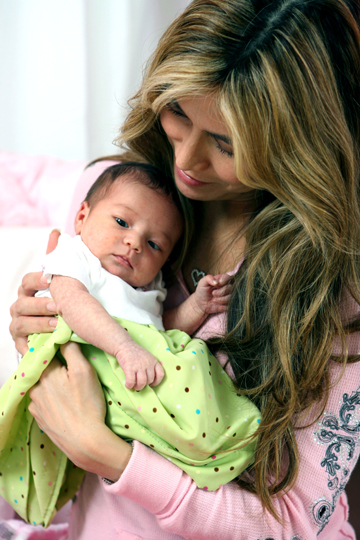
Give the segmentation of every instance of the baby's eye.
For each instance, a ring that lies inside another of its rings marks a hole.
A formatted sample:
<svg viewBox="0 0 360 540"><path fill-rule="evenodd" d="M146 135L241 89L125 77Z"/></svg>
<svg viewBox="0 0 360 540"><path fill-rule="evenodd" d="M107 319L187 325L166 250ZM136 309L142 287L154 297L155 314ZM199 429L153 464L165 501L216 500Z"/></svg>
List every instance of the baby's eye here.
<svg viewBox="0 0 360 540"><path fill-rule="evenodd" d="M160 248L157 244L150 240L149 239L148 243L152 248L156 250L160 250Z"/></svg>
<svg viewBox="0 0 360 540"><path fill-rule="evenodd" d="M122 227L129 228L129 227L128 223L123 220L120 218L115 218L116 222Z"/></svg>

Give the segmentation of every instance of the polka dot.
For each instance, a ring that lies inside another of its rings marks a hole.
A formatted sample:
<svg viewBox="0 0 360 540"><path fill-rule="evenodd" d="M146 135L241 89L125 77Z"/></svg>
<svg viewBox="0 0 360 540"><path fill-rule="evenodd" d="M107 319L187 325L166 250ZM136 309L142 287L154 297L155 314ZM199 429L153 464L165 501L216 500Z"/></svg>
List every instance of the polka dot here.
<svg viewBox="0 0 360 540"><path fill-rule="evenodd" d="M167 351L170 351L170 348L166 348Z"/></svg>
<svg viewBox="0 0 360 540"><path fill-rule="evenodd" d="M171 418L175 418L175 415L174 414L170 414Z"/></svg>
<svg viewBox="0 0 360 540"><path fill-rule="evenodd" d="M96 360L96 358L98 357L94 356L93 355L92 360Z"/></svg>
<svg viewBox="0 0 360 540"><path fill-rule="evenodd" d="M52 484L51 480L50 482L49 480L48 485L51 486Z"/></svg>
<svg viewBox="0 0 360 540"><path fill-rule="evenodd" d="M32 346L29 350L29 352L33 352L34 350L34 349Z"/></svg>
<svg viewBox="0 0 360 540"><path fill-rule="evenodd" d="M118 405L121 406L121 404L122 403L118 402Z"/></svg>
<svg viewBox="0 0 360 540"><path fill-rule="evenodd" d="M126 424L124 427L127 429L129 429L129 425Z"/></svg>
<svg viewBox="0 0 360 540"><path fill-rule="evenodd" d="M259 419L257 419L257 423L260 423L262 421Z"/></svg>
<svg viewBox="0 0 360 540"><path fill-rule="evenodd" d="M176 370L179 370L177 371L181 370L181 366L177 365L176 368Z"/></svg>
<svg viewBox="0 0 360 540"><path fill-rule="evenodd" d="M156 413L157 412L157 408L153 408L153 412Z"/></svg>
<svg viewBox="0 0 360 540"><path fill-rule="evenodd" d="M55 456L56 456L56 452L54 451L51 453Z"/></svg>
<svg viewBox="0 0 360 540"><path fill-rule="evenodd" d="M185 389L186 394L187 393L189 392L189 388L187 386Z"/></svg>
<svg viewBox="0 0 360 540"><path fill-rule="evenodd" d="M34 470L33 473L34 477L36 474L36 472Z"/></svg>
<svg viewBox="0 0 360 540"><path fill-rule="evenodd" d="M219 468L217 467L213 469L215 470L213 471L218 472L219 470Z"/></svg>
<svg viewBox="0 0 360 540"><path fill-rule="evenodd" d="M143 409L139 406L138 409L140 411Z"/></svg>
<svg viewBox="0 0 360 540"><path fill-rule="evenodd" d="M17 376L16 374L14 377L14 380L16 380Z"/></svg>
<svg viewBox="0 0 360 540"><path fill-rule="evenodd" d="M142 338L143 336L143 334L139 334L139 337Z"/></svg>
<svg viewBox="0 0 360 540"><path fill-rule="evenodd" d="M196 414L200 415L198 414L200 414L200 410L198 408L196 411Z"/></svg>
<svg viewBox="0 0 360 540"><path fill-rule="evenodd" d="M25 375L24 371L21 375L22 375L23 378Z"/></svg>
<svg viewBox="0 0 360 540"><path fill-rule="evenodd" d="M25 395L25 392L21 392L20 395Z"/></svg>
<svg viewBox="0 0 360 540"><path fill-rule="evenodd" d="M209 398L212 399L211 393L210 395L209 393Z"/></svg>
<svg viewBox="0 0 360 540"><path fill-rule="evenodd" d="M48 361L46 360L42 362L44 363L42 364L47 364Z"/></svg>
<svg viewBox="0 0 360 540"><path fill-rule="evenodd" d="M214 455L210 457L213 459L216 459L216 455Z"/></svg>
<svg viewBox="0 0 360 540"><path fill-rule="evenodd" d="M21 475L20 477L20 481L23 481L23 477Z"/></svg>
<svg viewBox="0 0 360 540"><path fill-rule="evenodd" d="M173 387L173 383L170 383L169 386L169 388L172 388Z"/></svg>
<svg viewBox="0 0 360 540"><path fill-rule="evenodd" d="M44 460L43 465L46 466L47 464L46 460L45 462Z"/></svg>
<svg viewBox="0 0 360 540"><path fill-rule="evenodd" d="M195 370L195 365L194 366L193 364L192 369Z"/></svg>
<svg viewBox="0 0 360 540"><path fill-rule="evenodd" d="M196 474L200 474L200 471L198 470L197 469Z"/></svg>
<svg viewBox="0 0 360 540"><path fill-rule="evenodd" d="M191 352L196 355L196 352L194 351Z"/></svg>
<svg viewBox="0 0 360 540"><path fill-rule="evenodd" d="M206 486L205 485L203 489L205 490L208 490L208 487Z"/></svg>
<svg viewBox="0 0 360 540"><path fill-rule="evenodd" d="M193 447L195 445L193 443L189 443L189 446Z"/></svg>
<svg viewBox="0 0 360 540"><path fill-rule="evenodd" d="M206 437L206 433L204 432L202 435L203 439L204 438Z"/></svg>
<svg viewBox="0 0 360 540"><path fill-rule="evenodd" d="M177 408L180 409L181 407L180 403L179 405L178 403Z"/></svg>
<svg viewBox="0 0 360 540"><path fill-rule="evenodd" d="M109 403L107 404L112 405L112 401L111 400L107 402Z"/></svg>
<svg viewBox="0 0 360 540"><path fill-rule="evenodd" d="M44 444L41 444L40 447L42 450L44 448Z"/></svg>
<svg viewBox="0 0 360 540"><path fill-rule="evenodd" d="M181 346L183 349L185 347L182 343Z"/></svg>
<svg viewBox="0 0 360 540"><path fill-rule="evenodd" d="M231 468L230 466L230 471L233 471L234 469L233 465Z"/></svg>
<svg viewBox="0 0 360 540"><path fill-rule="evenodd" d="M201 351L204 355L204 352L201 348Z"/></svg>
<svg viewBox="0 0 360 540"><path fill-rule="evenodd" d="M219 418L217 416L216 420L217 424L219 422Z"/></svg>
<svg viewBox="0 0 360 540"><path fill-rule="evenodd" d="M154 445L150 444L150 447L155 448Z"/></svg>
<svg viewBox="0 0 360 540"><path fill-rule="evenodd" d="M245 418L244 421L247 422L248 420L248 418Z"/></svg>
<svg viewBox="0 0 360 540"><path fill-rule="evenodd" d="M15 498L14 501L15 503L19 503L18 502Z"/></svg>
<svg viewBox="0 0 360 540"><path fill-rule="evenodd" d="M236 435L236 433L234 433L233 436L234 438Z"/></svg>
<svg viewBox="0 0 360 540"><path fill-rule="evenodd" d="M222 381L218 381L219 384L222 385Z"/></svg>

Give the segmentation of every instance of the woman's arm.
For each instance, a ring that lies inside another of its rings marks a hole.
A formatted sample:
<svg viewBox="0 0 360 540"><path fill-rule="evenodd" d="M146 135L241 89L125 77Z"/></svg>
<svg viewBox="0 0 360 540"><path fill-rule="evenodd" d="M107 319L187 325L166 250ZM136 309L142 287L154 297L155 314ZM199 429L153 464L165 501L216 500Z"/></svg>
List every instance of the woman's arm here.
<svg viewBox="0 0 360 540"><path fill-rule="evenodd" d="M103 487L107 492L129 498L155 515L160 527L171 533L195 540L255 540L259 539L290 540L324 540L355 539L350 526L346 521L347 509L344 488L357 460L359 450L360 406L360 363L347 366L344 376L332 390L324 414L310 426L296 431L300 460L299 475L294 487L282 497L274 500L274 505L284 523L279 523L268 512L264 512L257 496L237 487L234 483L228 484L214 492L207 492L196 487L194 482L174 465L142 444L135 442L133 456L120 479L115 485ZM341 372L341 368L333 364L332 375L334 382ZM350 409L356 402L355 409Z"/></svg>

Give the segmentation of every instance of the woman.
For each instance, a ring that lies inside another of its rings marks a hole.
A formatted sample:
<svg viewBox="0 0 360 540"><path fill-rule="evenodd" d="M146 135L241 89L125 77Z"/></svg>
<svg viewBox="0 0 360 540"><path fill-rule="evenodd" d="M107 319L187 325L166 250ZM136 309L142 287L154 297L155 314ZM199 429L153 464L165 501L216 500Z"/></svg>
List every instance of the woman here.
<svg viewBox="0 0 360 540"><path fill-rule="evenodd" d="M169 462L135 441L134 449L111 433L103 422L105 408L95 376L79 354L69 346L64 352L69 365L67 370L54 361L32 391L30 410L43 430L78 465L89 471L72 511L68 539L110 538L275 539L355 538L347 519L346 482L356 461L359 438L360 367L359 358L360 242L359 173L360 123L360 45L358 4L349 0L194 0L163 36L124 127L122 139L127 149L120 159L143 159L172 172L187 213L188 233L193 239L182 268L184 281L169 293L170 299L193 291L201 272L221 273L235 270L234 290L226 320L214 315L201 330L214 349L226 354L238 388L258 404L262 413L254 468L240 479L212 493L199 490L187 476ZM26 275L13 309L12 335L20 352L26 350L26 335L35 331L51 331L49 311L41 300L32 298L35 290L42 287L39 274Z"/></svg>

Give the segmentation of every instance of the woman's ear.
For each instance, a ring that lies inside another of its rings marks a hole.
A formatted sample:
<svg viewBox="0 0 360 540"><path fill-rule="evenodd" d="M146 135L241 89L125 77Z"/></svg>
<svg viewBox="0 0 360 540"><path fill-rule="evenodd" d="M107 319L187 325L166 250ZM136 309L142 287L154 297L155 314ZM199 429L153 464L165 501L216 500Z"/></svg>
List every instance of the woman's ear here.
<svg viewBox="0 0 360 540"><path fill-rule="evenodd" d="M75 220L75 230L76 234L80 234L83 226L90 211L90 207L88 201L83 201L85 202L82 202L80 207L76 215Z"/></svg>

